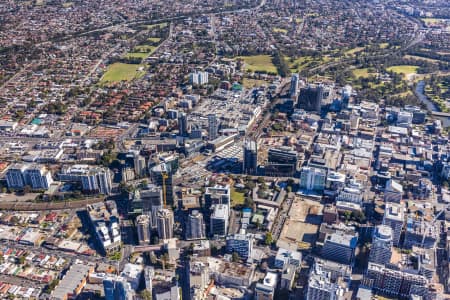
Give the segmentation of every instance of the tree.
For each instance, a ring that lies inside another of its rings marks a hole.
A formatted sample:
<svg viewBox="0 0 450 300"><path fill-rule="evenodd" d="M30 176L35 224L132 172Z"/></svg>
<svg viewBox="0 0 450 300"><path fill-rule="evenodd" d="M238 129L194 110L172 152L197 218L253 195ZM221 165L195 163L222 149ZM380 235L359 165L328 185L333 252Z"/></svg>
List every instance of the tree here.
<svg viewBox="0 0 450 300"><path fill-rule="evenodd" d="M232 261L234 262L238 262L240 261L240 257L238 253L237 252L233 252L232 255Z"/></svg>
<svg viewBox="0 0 450 300"><path fill-rule="evenodd" d="M55 288L59 283L59 279L54 279L54 280L50 282L47 286L45 290L46 293L50 294Z"/></svg>
<svg viewBox="0 0 450 300"><path fill-rule="evenodd" d="M272 60L273 64L277 67L278 72L280 76L285 77L289 75L290 74L290 70L284 58L280 52L281 51L276 51L273 56Z"/></svg>
<svg viewBox="0 0 450 300"><path fill-rule="evenodd" d="M152 252L151 252L149 256L150 256L150 261L152 265L156 265L157 261L156 255Z"/></svg>
<svg viewBox="0 0 450 300"><path fill-rule="evenodd" d="M260 268L262 271L266 271L268 269L268 265L267 261L265 261L260 264Z"/></svg>
<svg viewBox="0 0 450 300"><path fill-rule="evenodd" d="M31 192L31 186L27 185L25 185L24 188L24 193L27 194Z"/></svg>
<svg viewBox="0 0 450 300"><path fill-rule="evenodd" d="M256 226L258 230L261 228L261 223L259 219L259 217L256 221Z"/></svg>
<svg viewBox="0 0 450 300"><path fill-rule="evenodd" d="M271 233L272 232L267 232L265 236L265 244L267 245L271 245L273 242L273 237Z"/></svg>
<svg viewBox="0 0 450 300"><path fill-rule="evenodd" d="M363 212L359 211L355 211L351 213L351 217L356 221L360 223L361 223L365 222L366 218Z"/></svg>
<svg viewBox="0 0 450 300"><path fill-rule="evenodd" d="M250 180L251 181L247 181L245 185L246 189L250 190L254 190L252 189L255 188L256 185L254 181Z"/></svg>
<svg viewBox="0 0 450 300"><path fill-rule="evenodd" d="M244 203L245 207L247 207L251 208L253 206L254 202L252 198L250 197L245 197Z"/></svg>
<svg viewBox="0 0 450 300"><path fill-rule="evenodd" d="M352 213L349 211L345 211L344 214L345 220L348 222L350 220L351 216Z"/></svg>
<svg viewBox="0 0 450 300"><path fill-rule="evenodd" d="M188 253L193 254L195 245L193 244L195 243L190 243L188 250Z"/></svg>
<svg viewBox="0 0 450 300"><path fill-rule="evenodd" d="M162 258L160 258L163 270L165 270L167 264L169 260L169 255L166 253L165 253L160 257Z"/></svg>
<svg viewBox="0 0 450 300"><path fill-rule="evenodd" d="M150 291L146 289L145 289L141 291L139 295L143 300L150 300L152 299L152 295L151 291Z"/></svg>
<svg viewBox="0 0 450 300"><path fill-rule="evenodd" d="M212 245L210 249L211 249L211 255L214 256L218 255L219 254L219 250L216 245Z"/></svg>

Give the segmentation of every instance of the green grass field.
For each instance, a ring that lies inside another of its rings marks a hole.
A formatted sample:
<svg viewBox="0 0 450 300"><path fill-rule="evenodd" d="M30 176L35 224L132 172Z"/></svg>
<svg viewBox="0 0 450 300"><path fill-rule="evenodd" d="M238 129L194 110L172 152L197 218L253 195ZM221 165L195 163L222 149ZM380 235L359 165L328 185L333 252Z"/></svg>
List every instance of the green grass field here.
<svg viewBox="0 0 450 300"><path fill-rule="evenodd" d="M288 30L281 28L273 28L273 32L277 33L281 33L285 34L289 31Z"/></svg>
<svg viewBox="0 0 450 300"><path fill-rule="evenodd" d="M432 25L440 23L445 21L445 19L431 18L421 18L421 20L425 22L426 25Z"/></svg>
<svg viewBox="0 0 450 300"><path fill-rule="evenodd" d="M146 28L150 30L156 27L158 27L162 28L167 27L168 23L166 22L162 23L155 24L147 25L146 24Z"/></svg>
<svg viewBox="0 0 450 300"><path fill-rule="evenodd" d="M244 193L238 192L233 188L232 188L230 192L231 201L231 205L234 206L239 205L243 205L245 201L245 197Z"/></svg>
<svg viewBox="0 0 450 300"><path fill-rule="evenodd" d="M403 74L403 77L406 78L411 77L409 76L417 74L418 66L408 65L400 65L396 66L392 66L386 69L390 72L393 72L399 74Z"/></svg>
<svg viewBox="0 0 450 300"><path fill-rule="evenodd" d="M134 48L133 51L129 52L123 56L126 58L140 58L144 59L146 58L154 52L156 48L155 46L145 45L139 45Z"/></svg>
<svg viewBox="0 0 450 300"><path fill-rule="evenodd" d="M249 88L258 87L262 85L267 85L268 83L267 81L263 80L256 79L244 78L243 81L243 85L245 88Z"/></svg>
<svg viewBox="0 0 450 300"><path fill-rule="evenodd" d="M272 61L272 57L269 55L257 55L253 56L244 56L236 57L242 59L245 63L245 69L250 71L251 72L261 72L272 73L277 74L277 68L273 65Z"/></svg>
<svg viewBox="0 0 450 300"><path fill-rule="evenodd" d="M368 68L364 68L360 69L356 69L352 70L353 75L358 78L366 78L373 74L374 73L370 73Z"/></svg>
<svg viewBox="0 0 450 300"><path fill-rule="evenodd" d="M421 60L430 62L435 63L439 62L439 60L438 60L424 57L412 55L405 55L404 58L411 59Z"/></svg>
<svg viewBox="0 0 450 300"><path fill-rule="evenodd" d="M149 55L149 53L141 52L130 52L124 55L126 56L123 57L130 58L140 58L144 59L148 57Z"/></svg>
<svg viewBox="0 0 450 300"><path fill-rule="evenodd" d="M309 56L301 56L303 57L299 57L292 60L290 57L285 57L285 61L286 61L292 73L297 73L304 69L307 65L315 60L313 57ZM321 59L317 61L322 61L322 59Z"/></svg>
<svg viewBox="0 0 450 300"><path fill-rule="evenodd" d="M155 43L159 43L161 40L161 38L153 37L151 37L147 39L149 41Z"/></svg>
<svg viewBox="0 0 450 300"><path fill-rule="evenodd" d="M155 49L156 48L155 46L147 45L138 45L140 46L136 46L133 50L135 52L142 52L151 54Z"/></svg>
<svg viewBox="0 0 450 300"><path fill-rule="evenodd" d="M111 82L130 81L134 79L142 77L145 73L145 71L139 69L144 67L143 65L131 64L117 63L113 63L115 64L110 65L107 70L102 77L101 80L102 83Z"/></svg>
<svg viewBox="0 0 450 300"><path fill-rule="evenodd" d="M346 51L345 52L346 55L353 55L364 50L366 48L362 47L355 47L357 48L350 49Z"/></svg>

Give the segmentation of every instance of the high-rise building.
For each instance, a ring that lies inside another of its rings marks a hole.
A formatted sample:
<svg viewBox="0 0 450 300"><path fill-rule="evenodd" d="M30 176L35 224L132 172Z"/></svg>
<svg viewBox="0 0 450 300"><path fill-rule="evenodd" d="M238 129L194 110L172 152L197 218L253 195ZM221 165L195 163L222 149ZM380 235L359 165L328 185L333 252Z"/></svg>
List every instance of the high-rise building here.
<svg viewBox="0 0 450 300"><path fill-rule="evenodd" d="M290 147L279 147L277 148L270 148L268 151L268 164L265 165L265 176L293 177L297 170L298 160L297 152Z"/></svg>
<svg viewBox="0 0 450 300"><path fill-rule="evenodd" d="M31 187L31 188L36 190L39 189L48 189L50 185L53 181L50 171L45 168L47 167L40 165L31 165L25 170L24 174L25 182L27 182Z"/></svg>
<svg viewBox="0 0 450 300"><path fill-rule="evenodd" d="M385 202L401 203L399 202L401 201L403 194L403 189L402 185L391 179L387 181L386 186L384 193L384 198Z"/></svg>
<svg viewBox="0 0 450 300"><path fill-rule="evenodd" d="M109 201L105 202L100 202L91 204L87 206L87 210L89 219L92 225L95 236L104 253L109 254L119 251L121 247L121 236L118 216L116 203L113 201Z"/></svg>
<svg viewBox="0 0 450 300"><path fill-rule="evenodd" d="M165 155L162 154L158 156L158 158L160 162L165 164L168 170L170 170L171 173L174 174L176 173L179 167L179 156L175 154L171 154Z"/></svg>
<svg viewBox="0 0 450 300"><path fill-rule="evenodd" d="M189 263L189 276L188 276L190 292L190 299L201 299L206 288L207 288L211 281L209 273L208 266L204 262L200 261L191 260Z"/></svg>
<svg viewBox="0 0 450 300"><path fill-rule="evenodd" d="M383 220L383 225L389 226L392 230L392 240L394 246L399 246L400 238L402 230L404 223L404 213L403 206L399 204L393 203L386 203L384 215Z"/></svg>
<svg viewBox="0 0 450 300"><path fill-rule="evenodd" d="M136 176L135 175L135 171L132 169L128 167L123 167L121 171L121 182L127 183L126 182L134 180Z"/></svg>
<svg viewBox="0 0 450 300"><path fill-rule="evenodd" d="M279 248L274 262L274 267L280 269L284 270L286 266L291 265L299 268L302 260L302 257L301 252L288 250L283 248Z"/></svg>
<svg viewBox="0 0 450 300"><path fill-rule="evenodd" d="M350 264L353 262L356 246L357 246L358 238L357 234L351 234L339 231L327 235L322 249L322 257L326 259L331 260L343 264Z"/></svg>
<svg viewBox="0 0 450 300"><path fill-rule="evenodd" d="M392 251L393 242L392 239L392 230L389 226L385 225L380 225L376 227L375 232L373 236L372 243L370 250L369 261L375 263L384 265L390 262Z"/></svg>
<svg viewBox="0 0 450 300"><path fill-rule="evenodd" d="M320 113L323 97L323 85L319 85L315 86L311 85L310 86L300 89L300 92L298 98L297 104L297 108L302 109L306 111L314 111Z"/></svg>
<svg viewBox="0 0 450 300"><path fill-rule="evenodd" d="M217 116L214 114L209 114L208 117L208 138L210 141L215 140L218 136L219 122L218 124Z"/></svg>
<svg viewBox="0 0 450 300"><path fill-rule="evenodd" d="M294 97L296 97L298 93L299 83L299 75L297 74L293 74L291 78L290 86L290 90L289 94L291 98Z"/></svg>
<svg viewBox="0 0 450 300"><path fill-rule="evenodd" d="M148 215L139 215L136 219L136 225L138 237L139 244L143 245L144 244L150 244L151 232L150 216Z"/></svg>
<svg viewBox="0 0 450 300"><path fill-rule="evenodd" d="M198 211L199 210L193 210L189 215L188 217L188 221L186 225L186 239L201 239L205 238L205 226L203 218L203 214Z"/></svg>
<svg viewBox="0 0 450 300"><path fill-rule="evenodd" d="M173 174L172 169L169 164L162 163L155 166L151 169L150 176L153 183L159 186L164 189L165 186L165 195L163 193L163 201L165 196L167 206L170 206L174 204L173 180L172 176Z"/></svg>
<svg viewBox="0 0 450 300"><path fill-rule="evenodd" d="M187 117L187 114L183 112L181 112L178 117L178 126L179 136L181 136L185 137L189 136L190 129Z"/></svg>
<svg viewBox="0 0 450 300"><path fill-rule="evenodd" d="M245 141L244 145L243 154L243 173L246 174L251 175L255 175L257 174L258 162L257 143L252 140L248 140L250 141Z"/></svg>
<svg viewBox="0 0 450 300"><path fill-rule="evenodd" d="M423 276L413 272L405 272L401 270L397 270L375 263L369 262L367 270L367 277L372 283L372 288L377 292L395 298L406 298L414 291L426 291L428 282L427 279Z"/></svg>
<svg viewBox="0 0 450 300"><path fill-rule="evenodd" d="M326 181L327 173L325 169L316 168L312 167L303 167L301 170L300 183L300 187L303 189L313 191L311 190L319 191L323 191L325 187Z"/></svg>
<svg viewBox="0 0 450 300"><path fill-rule="evenodd" d="M208 208L215 204L225 204L229 206L230 206L230 187L229 185L223 186L217 185L213 187L207 187L204 196L205 202L205 206Z"/></svg>
<svg viewBox="0 0 450 300"><path fill-rule="evenodd" d="M197 71L190 74L190 80L191 84L196 85L203 85L208 83L208 72Z"/></svg>
<svg viewBox="0 0 450 300"><path fill-rule="evenodd" d="M290 147L280 147L276 148L270 148L268 151L268 161L271 163L276 163L291 164L297 166L298 162L298 156L297 152Z"/></svg>
<svg viewBox="0 0 450 300"><path fill-rule="evenodd" d="M349 286L351 275L351 268L347 265L340 264L330 261L318 259L315 259L314 264L309 275L308 282L308 286L306 294L306 300L332 300L345 299L340 297Z"/></svg>
<svg viewBox="0 0 450 300"><path fill-rule="evenodd" d="M159 210L163 209L162 196L162 188L153 184L149 184L143 188L135 191L133 197L131 205L131 209L130 213L136 216L143 214L150 216L150 223L152 228L156 228L156 217Z"/></svg>
<svg viewBox="0 0 450 300"><path fill-rule="evenodd" d="M223 237L227 235L228 224L229 214L229 206L225 204L214 204L216 205L212 205L212 213L210 217L210 230L211 236L214 236Z"/></svg>
<svg viewBox="0 0 450 300"><path fill-rule="evenodd" d="M25 180L23 175L27 167L26 165L17 163L18 164L11 165L8 169L6 175L7 184L9 188L14 188L21 189L26 185Z"/></svg>
<svg viewBox="0 0 450 300"><path fill-rule="evenodd" d="M174 216L172 211L168 209L163 209L157 212L157 225L158 235L160 239L168 239L173 238L173 234Z"/></svg>
<svg viewBox="0 0 450 300"><path fill-rule="evenodd" d="M346 108L348 104L351 96L353 92L353 90L351 86L349 85L345 85L347 86L343 87L341 92L342 94L342 99L341 97L342 102Z"/></svg>
<svg viewBox="0 0 450 300"><path fill-rule="evenodd" d="M136 176L142 177L146 176L147 172L146 163L145 157L142 156L138 154L134 157L134 168Z"/></svg>
<svg viewBox="0 0 450 300"><path fill-rule="evenodd" d="M254 238L252 234L236 234L232 235L228 235L226 238L226 248L227 252L231 253L235 252L238 253L239 257L246 260L247 259L252 256Z"/></svg>
<svg viewBox="0 0 450 300"><path fill-rule="evenodd" d="M254 299L257 300L273 300L275 291L278 281L278 274L273 272L267 272L266 276L264 278L262 283L257 283L255 287Z"/></svg>
<svg viewBox="0 0 450 300"><path fill-rule="evenodd" d="M9 167L8 171L6 173L6 178L7 184L9 188L22 189L28 185L31 189L36 190L47 190L53 181L50 171L46 169L46 167L42 165L30 164L20 164L16 163Z"/></svg>
<svg viewBox="0 0 450 300"><path fill-rule="evenodd" d="M108 277L104 279L103 284L105 296L105 300L134 300L135 293L130 284L124 278L120 277Z"/></svg>
<svg viewBox="0 0 450 300"><path fill-rule="evenodd" d="M81 176L81 181L83 190L85 191L107 195L111 194L112 189L111 174L110 170L106 168L100 167L96 167L94 168L90 168L89 171Z"/></svg>
<svg viewBox="0 0 450 300"><path fill-rule="evenodd" d="M308 300L337 300L337 292L338 288L337 284L332 284L326 281L326 277L310 276L308 280L308 286L306 298Z"/></svg>
<svg viewBox="0 0 450 300"><path fill-rule="evenodd" d="M422 216L417 216L411 214L407 216L405 231L405 237L403 246L406 248L411 248L415 246L426 248L433 248L439 239L440 232L440 228L441 224L438 222L433 223L427 220Z"/></svg>

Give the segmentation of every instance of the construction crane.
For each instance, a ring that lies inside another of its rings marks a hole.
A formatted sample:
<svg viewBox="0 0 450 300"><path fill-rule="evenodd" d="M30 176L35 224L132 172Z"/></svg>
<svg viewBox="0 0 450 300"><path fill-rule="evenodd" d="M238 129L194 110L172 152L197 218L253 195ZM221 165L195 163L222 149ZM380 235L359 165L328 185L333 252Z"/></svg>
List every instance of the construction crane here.
<svg viewBox="0 0 450 300"><path fill-rule="evenodd" d="M164 208L167 208L167 204L166 187L166 179L170 178L169 177L167 170L166 164L162 162L160 165L161 171L162 182L163 192L163 198Z"/></svg>

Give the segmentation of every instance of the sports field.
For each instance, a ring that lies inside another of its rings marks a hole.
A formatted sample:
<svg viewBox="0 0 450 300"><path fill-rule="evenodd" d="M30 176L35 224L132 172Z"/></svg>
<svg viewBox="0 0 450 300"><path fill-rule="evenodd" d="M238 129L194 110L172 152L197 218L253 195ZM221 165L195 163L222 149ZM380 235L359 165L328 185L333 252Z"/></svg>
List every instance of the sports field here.
<svg viewBox="0 0 450 300"><path fill-rule="evenodd" d="M114 63L108 67L108 69L102 77L101 80L102 83L111 82L129 81L138 78L142 77L145 73L143 65L134 64Z"/></svg>
<svg viewBox="0 0 450 300"><path fill-rule="evenodd" d="M393 72L399 74L403 74L403 77L408 79L411 76L417 74L418 66L410 65L400 65L396 66L392 66L386 69L390 72Z"/></svg>
<svg viewBox="0 0 450 300"><path fill-rule="evenodd" d="M245 69L250 71L251 72L261 72L272 73L276 74L277 72L277 68L273 65L272 61L272 57L269 55L257 55L253 56L241 56L236 58L241 58L245 63Z"/></svg>

